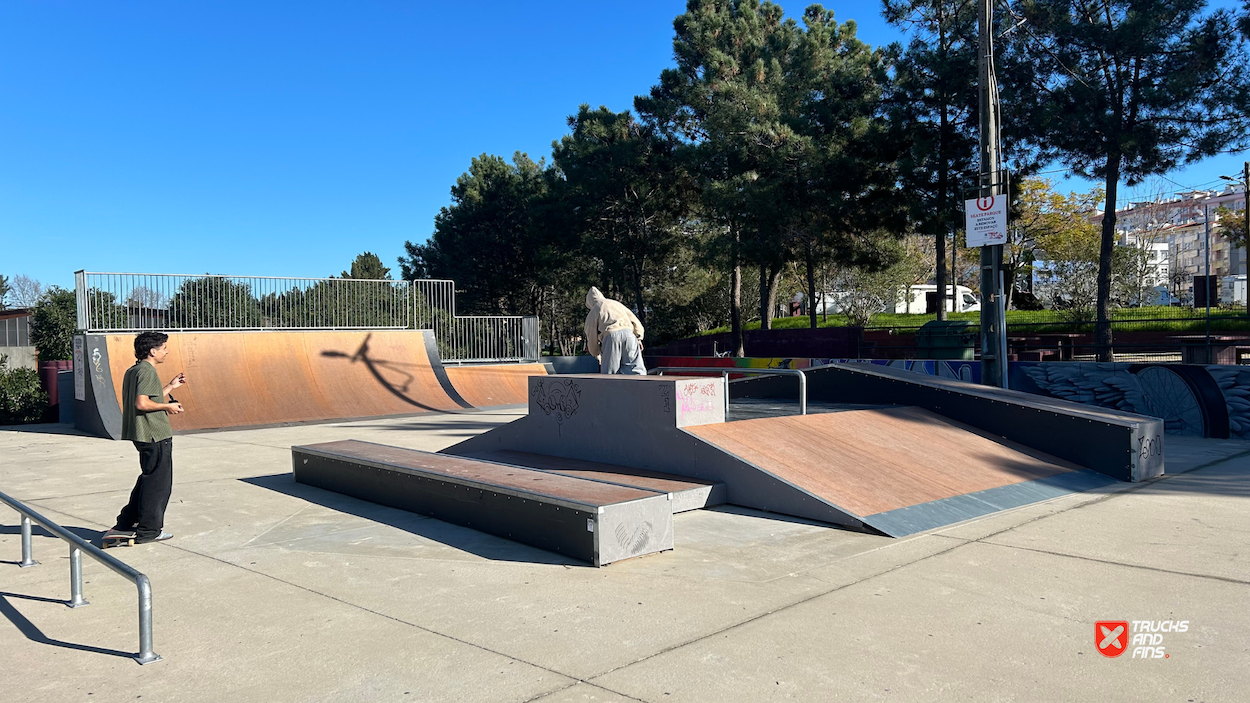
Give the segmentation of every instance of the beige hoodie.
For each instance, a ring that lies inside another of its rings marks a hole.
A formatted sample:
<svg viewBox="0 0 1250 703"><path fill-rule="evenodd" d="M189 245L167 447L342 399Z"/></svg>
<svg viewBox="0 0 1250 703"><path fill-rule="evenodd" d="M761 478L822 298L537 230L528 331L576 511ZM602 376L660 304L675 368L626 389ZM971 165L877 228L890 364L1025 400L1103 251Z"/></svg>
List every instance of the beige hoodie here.
<svg viewBox="0 0 1250 703"><path fill-rule="evenodd" d="M589 311L585 324L585 333L589 354L599 358L601 351L601 342L604 335L609 332L622 329L631 329L641 343L644 336L643 326L631 310L619 302L607 298L595 287L590 287L585 301Z"/></svg>

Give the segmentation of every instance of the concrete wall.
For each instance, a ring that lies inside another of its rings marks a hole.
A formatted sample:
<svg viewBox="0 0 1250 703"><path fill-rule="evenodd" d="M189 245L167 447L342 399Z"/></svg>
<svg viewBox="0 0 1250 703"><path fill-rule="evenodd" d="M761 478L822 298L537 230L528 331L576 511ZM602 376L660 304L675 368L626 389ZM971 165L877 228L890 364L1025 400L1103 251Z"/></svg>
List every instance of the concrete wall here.
<svg viewBox="0 0 1250 703"><path fill-rule="evenodd" d="M0 346L0 355L7 356L7 364L9 368L28 368L33 370L37 370L37 356L35 347L31 346Z"/></svg>

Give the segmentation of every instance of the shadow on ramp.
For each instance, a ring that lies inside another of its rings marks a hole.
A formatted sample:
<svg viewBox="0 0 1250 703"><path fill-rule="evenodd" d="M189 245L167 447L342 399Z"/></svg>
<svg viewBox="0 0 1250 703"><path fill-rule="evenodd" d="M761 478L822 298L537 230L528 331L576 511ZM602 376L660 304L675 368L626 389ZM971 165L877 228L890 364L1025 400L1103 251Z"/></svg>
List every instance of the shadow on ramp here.
<svg viewBox="0 0 1250 703"><path fill-rule="evenodd" d="M407 404L429 411L436 411L440 409L420 402L410 395L412 385L417 379L416 375L407 369L423 368L417 364L398 362L382 359L375 359L370 356L369 344L372 334L368 334L354 354L331 350L320 351L322 357L348 359L352 363L362 362L381 387ZM398 383L388 380L382 370L400 375Z"/></svg>
<svg viewBox="0 0 1250 703"><path fill-rule="evenodd" d="M493 561L573 566L586 566L583 562L488 534L396 508L391 508L296 482L291 472L238 479L245 483L288 495L333 510L399 529L425 539Z"/></svg>

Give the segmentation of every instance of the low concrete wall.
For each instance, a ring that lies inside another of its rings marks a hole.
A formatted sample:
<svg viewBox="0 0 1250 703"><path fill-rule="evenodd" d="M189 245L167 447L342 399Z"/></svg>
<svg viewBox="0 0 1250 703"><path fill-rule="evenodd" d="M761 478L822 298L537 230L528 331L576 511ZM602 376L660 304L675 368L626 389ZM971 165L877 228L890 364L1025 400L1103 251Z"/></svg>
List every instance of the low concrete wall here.
<svg viewBox="0 0 1250 703"><path fill-rule="evenodd" d="M0 356L7 356L7 364L9 368L28 368L33 370L37 370L37 354L34 346L0 346Z"/></svg>

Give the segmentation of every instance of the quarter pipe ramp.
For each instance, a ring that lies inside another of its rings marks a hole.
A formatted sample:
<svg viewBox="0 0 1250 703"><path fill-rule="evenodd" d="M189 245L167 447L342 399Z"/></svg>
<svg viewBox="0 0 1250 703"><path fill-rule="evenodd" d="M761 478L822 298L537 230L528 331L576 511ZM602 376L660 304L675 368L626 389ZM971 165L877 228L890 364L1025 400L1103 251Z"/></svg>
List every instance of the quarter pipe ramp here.
<svg viewBox="0 0 1250 703"><path fill-rule="evenodd" d="M477 366L444 370L431 332L418 330L373 330L369 331L271 331L170 333L166 362L158 367L163 379L184 371L189 382L173 394L186 411L170 418L174 431L182 431L400 415L524 403L524 376L547 373L542 365ZM86 370L84 398L76 403L76 423L80 429L119 439L122 375L134 363L133 334L83 335L75 362Z"/></svg>

